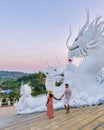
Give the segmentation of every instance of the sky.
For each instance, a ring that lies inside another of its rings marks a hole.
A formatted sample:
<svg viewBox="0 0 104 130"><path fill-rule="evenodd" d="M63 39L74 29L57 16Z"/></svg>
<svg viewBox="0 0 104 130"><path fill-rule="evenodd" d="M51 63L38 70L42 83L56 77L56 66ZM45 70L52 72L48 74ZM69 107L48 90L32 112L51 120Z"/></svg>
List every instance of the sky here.
<svg viewBox="0 0 104 130"><path fill-rule="evenodd" d="M83 26L86 21L86 13L85 8L88 8L90 13L90 20L93 20L96 16L101 15L103 21L104 17L104 0L0 0L0 70L17 71L28 72L32 72L33 73L37 71L41 71L49 65L60 65L64 67L67 63L67 58L68 50L65 43L67 38L69 34L69 28L70 24L71 24L73 39L76 37L80 26Z"/></svg>

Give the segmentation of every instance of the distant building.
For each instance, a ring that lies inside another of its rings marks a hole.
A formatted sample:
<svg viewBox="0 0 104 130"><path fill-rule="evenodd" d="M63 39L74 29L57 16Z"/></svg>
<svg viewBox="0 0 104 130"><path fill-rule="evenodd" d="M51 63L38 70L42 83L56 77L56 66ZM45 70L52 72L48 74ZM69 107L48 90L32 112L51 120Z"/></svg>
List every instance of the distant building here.
<svg viewBox="0 0 104 130"><path fill-rule="evenodd" d="M10 94L12 92L14 92L10 89L6 89L8 90L2 90L1 93Z"/></svg>

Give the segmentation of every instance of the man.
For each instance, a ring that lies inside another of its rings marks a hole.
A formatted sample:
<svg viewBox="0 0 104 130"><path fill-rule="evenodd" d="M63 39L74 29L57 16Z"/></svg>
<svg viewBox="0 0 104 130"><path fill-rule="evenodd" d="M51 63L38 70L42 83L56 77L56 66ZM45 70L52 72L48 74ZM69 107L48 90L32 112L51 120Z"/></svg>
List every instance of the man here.
<svg viewBox="0 0 104 130"><path fill-rule="evenodd" d="M64 96L64 105L66 112L66 114L68 114L70 110L69 102L71 94L71 91L68 84L65 84L65 90L63 94L60 98L60 101Z"/></svg>

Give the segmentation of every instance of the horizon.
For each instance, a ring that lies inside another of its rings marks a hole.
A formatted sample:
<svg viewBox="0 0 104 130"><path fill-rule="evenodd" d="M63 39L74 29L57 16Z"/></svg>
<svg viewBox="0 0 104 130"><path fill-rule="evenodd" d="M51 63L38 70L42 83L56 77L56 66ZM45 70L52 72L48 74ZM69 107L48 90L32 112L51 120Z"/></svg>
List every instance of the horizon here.
<svg viewBox="0 0 104 130"><path fill-rule="evenodd" d="M38 71L42 71L44 69L49 65L51 66L56 65L60 65L64 68L68 62L67 61L67 56L68 50L65 43L67 38L69 34L69 27L71 23L72 31L72 36L71 41L72 43L76 36L77 36L79 28L79 26L83 26L86 20L86 13L85 8L86 6L89 10L90 16L90 20L94 19L97 15L102 15L102 20L104 19L104 15L103 14L104 10L103 5L104 5L104 1L103 0L97 1L99 0L84 0L86 1L81 0L77 1L78 0L56 0L50 0L52 1L44 0L45 1L39 0L29 0L31 1L25 0L20 0L16 1L12 0L8 1L9 0L3 0L5 1L0 1L0 37L1 35L0 42L0 70L7 71L17 71L29 73L33 73ZM78 65L78 60L77 60L73 62Z"/></svg>

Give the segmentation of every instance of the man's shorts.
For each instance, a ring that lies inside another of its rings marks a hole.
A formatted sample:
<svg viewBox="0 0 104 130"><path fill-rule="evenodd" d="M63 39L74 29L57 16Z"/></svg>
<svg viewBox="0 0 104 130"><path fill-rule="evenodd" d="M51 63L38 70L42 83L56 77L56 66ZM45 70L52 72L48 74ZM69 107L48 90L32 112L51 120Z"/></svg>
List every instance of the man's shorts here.
<svg viewBox="0 0 104 130"><path fill-rule="evenodd" d="M69 103L69 99L65 99L64 97L63 103L64 105L68 105Z"/></svg>

